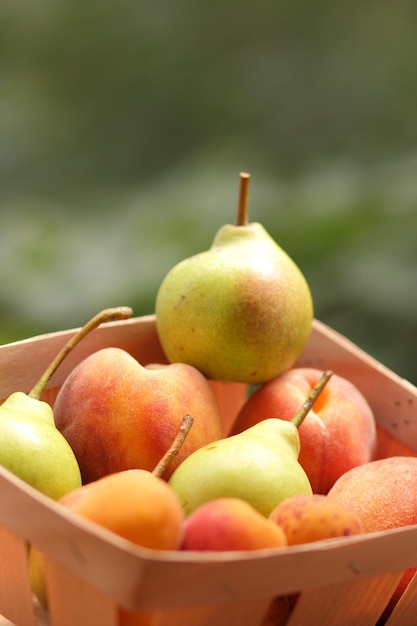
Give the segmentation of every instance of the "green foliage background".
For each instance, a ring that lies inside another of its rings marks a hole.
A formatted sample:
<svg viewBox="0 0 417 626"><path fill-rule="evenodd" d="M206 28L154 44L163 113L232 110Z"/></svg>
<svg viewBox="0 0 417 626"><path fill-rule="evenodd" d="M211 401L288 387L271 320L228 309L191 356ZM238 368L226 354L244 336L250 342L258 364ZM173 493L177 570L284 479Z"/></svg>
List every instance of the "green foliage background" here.
<svg viewBox="0 0 417 626"><path fill-rule="evenodd" d="M417 55L417 5L410 0L365 0L356 3L259 0L255 5L232 1L201 3L178 0L169 2L131 1L88 3L77 0L15 1L0 5L0 342L4 343L46 332L80 325L101 308L128 303L138 315L152 312L158 285L174 262L208 247L218 227L234 220L239 170L251 172L250 219L261 222L299 264L311 285L318 318L339 330L398 373L417 383L417 134L415 62Z"/></svg>

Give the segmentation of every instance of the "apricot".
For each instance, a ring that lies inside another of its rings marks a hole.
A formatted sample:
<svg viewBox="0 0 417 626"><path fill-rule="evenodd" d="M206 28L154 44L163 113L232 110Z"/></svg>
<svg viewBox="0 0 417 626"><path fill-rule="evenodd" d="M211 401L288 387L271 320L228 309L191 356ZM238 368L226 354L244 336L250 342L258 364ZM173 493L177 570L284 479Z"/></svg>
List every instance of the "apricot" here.
<svg viewBox="0 0 417 626"><path fill-rule="evenodd" d="M363 533L362 525L358 516L349 508L329 499L326 495L318 494L299 494L287 498L275 507L268 518L284 530L289 545L301 544L336 537L341 537Z"/></svg>
<svg viewBox="0 0 417 626"><path fill-rule="evenodd" d="M109 475L81 487L65 495L59 502L84 517L128 540L144 547L157 550L173 550L178 548L182 535L183 512L181 505L174 492L164 480L145 470L131 469Z"/></svg>
<svg viewBox="0 0 417 626"><path fill-rule="evenodd" d="M219 498L202 504L187 517L184 523L183 541L181 546L182 550L209 551L244 551L285 546L287 543L284 531L265 517L247 502L238 498Z"/></svg>
<svg viewBox="0 0 417 626"><path fill-rule="evenodd" d="M184 517L181 505L174 492L164 480L145 470L133 469L112 474L87 484L70 492L60 499L58 503L95 523L138 545L155 550L174 550L179 548L182 538ZM46 565L43 553L31 547L29 563L32 588L40 603L47 609L48 599L45 579ZM133 613L121 607L120 612L120 626L149 626L154 620L154 613Z"/></svg>

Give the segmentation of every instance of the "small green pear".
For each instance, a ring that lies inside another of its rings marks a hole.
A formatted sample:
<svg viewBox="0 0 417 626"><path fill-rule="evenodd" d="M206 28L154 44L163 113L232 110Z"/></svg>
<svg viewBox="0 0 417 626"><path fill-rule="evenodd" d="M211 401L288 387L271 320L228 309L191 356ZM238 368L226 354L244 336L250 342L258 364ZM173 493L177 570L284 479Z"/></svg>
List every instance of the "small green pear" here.
<svg viewBox="0 0 417 626"><path fill-rule="evenodd" d="M190 363L210 379L255 384L260 384L280 374L291 366L302 351L310 334L313 315L313 303L310 289L304 276L298 266L258 222L249 223L247 214L249 174L242 174L236 225L226 224L217 232L210 249L180 262L167 273L158 290L155 308L158 337L169 360Z"/></svg>
<svg viewBox="0 0 417 626"><path fill-rule="evenodd" d="M15 392L0 406L0 464L32 486L47 495L56 500L69 491L81 485L81 478L78 464L70 446L55 426L52 408L45 402L33 399L23 392Z"/></svg>
<svg viewBox="0 0 417 626"><path fill-rule="evenodd" d="M65 357L88 332L103 322L112 319L124 319L133 313L129 307L119 307L115 309L106 309L94 317L79 331L73 336L58 354L29 394L19 391L13 393L0 405L0 464L36 489L55 500L81 485L81 474L76 458L69 444L56 427L52 408L48 403L39 399L41 394L50 378Z"/></svg>
<svg viewBox="0 0 417 626"><path fill-rule="evenodd" d="M211 500L224 497L236 497L247 501L263 515L268 516L276 505L291 495L300 494L311 494L312 490L308 477L298 461L300 446L298 428L333 373L327 370L323 375L291 422L273 417L262 420L255 425L240 433L207 445L194 452L181 463L168 480L170 485L181 501L185 514L188 515L200 505Z"/></svg>

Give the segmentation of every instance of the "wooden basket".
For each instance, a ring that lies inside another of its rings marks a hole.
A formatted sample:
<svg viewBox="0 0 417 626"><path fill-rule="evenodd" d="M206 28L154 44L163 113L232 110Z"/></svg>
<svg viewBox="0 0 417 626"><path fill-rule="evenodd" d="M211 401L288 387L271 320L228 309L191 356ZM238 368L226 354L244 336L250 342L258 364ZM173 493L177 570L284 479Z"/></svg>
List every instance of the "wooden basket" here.
<svg viewBox="0 0 417 626"><path fill-rule="evenodd" d="M117 626L150 623L146 614L154 613L152 626L261 626L285 623L289 626L375 626L406 568L417 566L417 527L407 527L387 532L318 542L306 545L248 553L199 554L151 551L137 547L75 515L28 486L4 469L0 469L0 614L18 626L34 626L39 623L55 626ZM378 424L380 456L417 455L417 389L374 360L343 337L315 320L308 344L297 364L332 370L354 382L371 403ZM156 335L154 316L106 324L95 330L70 354L54 376L43 397L52 403L59 387L72 368L88 354L101 347L114 345L127 349L143 364L165 360ZM0 347L0 399L15 391L28 391L75 329L41 336ZM34 544L48 556L49 615L42 613L33 601L28 575L27 544ZM388 626L410 626L417 623L417 581L415 577L387 621ZM213 383L227 428L245 398L246 386ZM274 621L272 611L265 617L275 597L299 593L297 602L289 617Z"/></svg>

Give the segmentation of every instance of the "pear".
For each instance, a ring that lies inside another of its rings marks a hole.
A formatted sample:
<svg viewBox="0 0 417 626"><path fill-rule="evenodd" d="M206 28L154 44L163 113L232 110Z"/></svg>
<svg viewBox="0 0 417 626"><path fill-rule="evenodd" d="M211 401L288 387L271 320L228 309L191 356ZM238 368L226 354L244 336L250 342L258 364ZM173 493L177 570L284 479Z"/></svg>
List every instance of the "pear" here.
<svg viewBox="0 0 417 626"><path fill-rule="evenodd" d="M113 309L106 309L92 318L86 325L73 336L57 355L29 394L19 391L13 393L0 405L0 464L17 476L44 494L56 500L81 485L81 474L75 455L64 437L55 426L53 410L47 402L40 400L41 394L51 377L65 357L86 334L103 322L112 319L124 319L132 314L132 310L126 306Z"/></svg>
<svg viewBox="0 0 417 626"><path fill-rule="evenodd" d="M158 336L168 359L172 362L184 362L194 366L210 379L253 384L263 383L291 367L305 346L310 333L313 316L313 303L310 289L304 276L298 266L258 222L248 223L248 196L249 174L241 173L237 219L235 225L225 224L217 233L209 250L202 252L180 262L171 269L161 283L157 293L155 308Z"/></svg>
<svg viewBox="0 0 417 626"><path fill-rule="evenodd" d="M290 496L298 494L312 494L312 490L308 477L298 461L300 446L298 428L332 375L332 371L325 371L291 422L277 418L267 418L236 435L230 436L200 448L187 457L172 474L168 482L181 501L184 511L187 516L202 504L218 498L231 497L239 498L246 501L262 514L268 516L279 503Z"/></svg>

